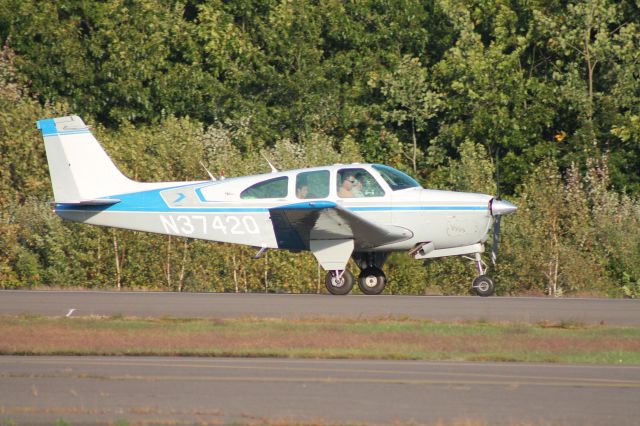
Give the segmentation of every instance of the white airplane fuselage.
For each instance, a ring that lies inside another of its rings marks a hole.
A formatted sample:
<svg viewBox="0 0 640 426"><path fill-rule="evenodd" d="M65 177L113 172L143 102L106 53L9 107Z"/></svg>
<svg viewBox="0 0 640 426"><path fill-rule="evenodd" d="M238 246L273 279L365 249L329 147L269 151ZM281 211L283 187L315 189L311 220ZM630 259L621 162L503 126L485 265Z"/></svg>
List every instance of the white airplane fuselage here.
<svg viewBox="0 0 640 426"><path fill-rule="evenodd" d="M409 176L393 168L378 164L341 164L208 181L147 183L132 181L122 174L79 117L70 116L37 121L45 143L55 201L54 210L62 218L76 222L206 240L293 251L310 250L327 272L327 287L333 294L345 294L350 290L353 278L348 274L344 282L347 262L352 256L361 269L359 285L365 294L378 294L384 287L386 280L381 268L389 251L407 251L416 259L475 254L479 272L483 274L480 256L495 218L515 211L515 206L488 195L424 189Z"/></svg>
<svg viewBox="0 0 640 426"><path fill-rule="evenodd" d="M109 194L121 202L111 205L73 205L57 204L56 213L64 219L96 225L108 226L155 233L268 248L300 249L277 239L269 209L305 202L320 205L333 203L373 223L404 228L413 235L405 240L366 249L370 251L406 251L422 242L432 242L436 250L467 246L486 241L493 221L489 205L492 197L488 195L424 189L419 187L393 191L372 170L370 164L348 164L297 170L213 181L163 183L160 187L127 194ZM385 194L377 197L342 198L337 195L337 183L330 184L331 191L328 197L303 200L295 197L295 177L298 173L316 170L327 170L332 178L337 177L337 171L343 168L368 170L385 190ZM244 200L239 197L242 190L256 183L279 177L287 177L290 186L287 197L270 199ZM154 187L159 184L147 184Z"/></svg>

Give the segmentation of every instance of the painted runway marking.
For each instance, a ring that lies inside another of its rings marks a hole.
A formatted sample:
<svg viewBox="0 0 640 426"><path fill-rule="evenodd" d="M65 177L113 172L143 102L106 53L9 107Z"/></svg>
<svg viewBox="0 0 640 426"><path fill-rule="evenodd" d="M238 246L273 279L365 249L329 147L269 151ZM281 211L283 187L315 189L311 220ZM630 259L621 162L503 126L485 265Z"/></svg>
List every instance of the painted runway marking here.
<svg viewBox="0 0 640 426"><path fill-rule="evenodd" d="M321 379L309 377L293 377L285 378L275 376L271 377L255 376L234 377L205 375L197 377L185 375L173 375L167 376L147 375L101 376L107 380L161 380L165 381L176 380L233 381L265 381L269 379L279 382L300 381L321 382L327 379L338 382L369 383L394 383L432 385L478 385L527 385L567 387L608 388L612 387L631 388L640 388L640 381L630 379L545 376L536 376L516 374L428 371L413 370L401 371L386 369L358 369L348 370L326 367L255 366L225 365L201 363L160 362L154 361L147 362L118 359L101 361L89 360L74 360L75 365L98 366L120 366L165 367L193 369L230 370L255 370L279 372L320 372L327 373L327 377ZM465 379L453 379L423 378L407 379L402 377L390 378L366 377L362 378L348 377L335 377L339 374L374 374L406 376L440 376L444 375L456 377L463 375ZM58 364L60 360L50 360L46 359L24 360L23 363L36 364ZM6 360L0 358L0 365ZM636 366L626 366L634 370ZM12 361L7 359L6 364ZM616 369L625 368L616 366Z"/></svg>
<svg viewBox="0 0 640 426"><path fill-rule="evenodd" d="M572 380L564 381L538 381L534 380L524 381L515 381L497 378L493 380L463 380L429 379L381 378L367 377L363 378L345 377L288 377L253 376L215 376L211 375L201 376L177 375L114 375L68 374L50 373L44 374L30 373L29 378L42 378L53 379L70 377L83 380L156 382L161 381L210 382L262 382L285 383L341 383L364 384L395 384L433 386L471 386L475 385L490 386L533 386L585 388L621 388L636 389L640 388L640 382L618 383L620 382L588 383ZM21 379L25 378L22 374L8 373L0 373L0 377L4 379Z"/></svg>

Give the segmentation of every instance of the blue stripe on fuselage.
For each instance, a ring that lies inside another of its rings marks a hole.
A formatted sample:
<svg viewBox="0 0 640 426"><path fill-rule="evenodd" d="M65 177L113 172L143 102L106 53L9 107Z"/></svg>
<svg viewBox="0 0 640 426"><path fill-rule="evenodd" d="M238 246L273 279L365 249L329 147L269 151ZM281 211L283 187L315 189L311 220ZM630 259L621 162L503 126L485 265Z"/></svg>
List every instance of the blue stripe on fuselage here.
<svg viewBox="0 0 640 426"><path fill-rule="evenodd" d="M455 206L446 205L442 206L405 206L383 207L368 206L366 207L355 207L347 208L347 210L354 211L427 211L481 211L488 210L487 206Z"/></svg>
<svg viewBox="0 0 640 426"><path fill-rule="evenodd" d="M161 191L178 188L184 185L164 188L153 190L106 197L120 199L119 203L111 205L90 205L56 204L56 210L79 211L100 212L104 211L113 212L144 212L153 213L182 212L193 213L198 212L211 213L236 213L267 212L269 208L263 207L222 207L210 208L206 207L200 208L196 207L174 208L168 206L160 194Z"/></svg>
<svg viewBox="0 0 640 426"><path fill-rule="evenodd" d="M55 209L60 210L89 211L135 212L162 213L171 212L178 213L182 212L191 213L231 213L254 212L267 212L273 208L283 208L281 207L219 207L213 208L207 207L199 208L195 207L177 208L172 208L165 205L161 206L154 202L143 205L133 205L121 199L121 202L108 206L64 204L57 204ZM414 211L488 211L487 207L443 206L432 206L426 207L417 206L413 207L378 207L356 208L347 208L346 210L357 212ZM309 208L329 208L329 206L319 206L317 207L306 207Z"/></svg>
<svg viewBox="0 0 640 426"><path fill-rule="evenodd" d="M174 212L197 213L264 213L273 208L282 209L313 209L332 208L336 206L335 202L326 200L310 201L279 206L259 207L222 206L218 207L170 207L161 196L160 192L176 188L192 185L187 184L133 193L113 195L105 198L121 200L117 204L109 205L91 205L57 204L56 210L103 212L101 211L118 212L137 212L160 213ZM409 211L488 211L487 206L442 205L420 206L405 205L405 206L359 206L346 207L347 210L354 212L383 212L388 211L392 212Z"/></svg>

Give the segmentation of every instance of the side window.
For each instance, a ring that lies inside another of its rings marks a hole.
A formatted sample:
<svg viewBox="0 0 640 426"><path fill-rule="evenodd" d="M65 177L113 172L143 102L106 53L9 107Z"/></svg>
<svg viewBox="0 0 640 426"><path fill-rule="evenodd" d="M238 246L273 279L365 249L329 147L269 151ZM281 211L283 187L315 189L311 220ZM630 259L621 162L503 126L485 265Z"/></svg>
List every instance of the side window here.
<svg viewBox="0 0 640 426"><path fill-rule="evenodd" d="M363 169L357 168L352 168L339 170L337 182L338 186L338 196L344 198L371 197L377 197L384 196L384 191L372 176L370 173Z"/></svg>
<svg viewBox="0 0 640 426"><path fill-rule="evenodd" d="M326 198L329 194L329 172L325 170L320 171L304 172L298 174L296 178L296 197L300 199L305 199Z"/></svg>
<svg viewBox="0 0 640 426"><path fill-rule="evenodd" d="M286 197L288 192L288 177L280 177L255 184L243 191L239 196L243 199L257 199L280 198Z"/></svg>

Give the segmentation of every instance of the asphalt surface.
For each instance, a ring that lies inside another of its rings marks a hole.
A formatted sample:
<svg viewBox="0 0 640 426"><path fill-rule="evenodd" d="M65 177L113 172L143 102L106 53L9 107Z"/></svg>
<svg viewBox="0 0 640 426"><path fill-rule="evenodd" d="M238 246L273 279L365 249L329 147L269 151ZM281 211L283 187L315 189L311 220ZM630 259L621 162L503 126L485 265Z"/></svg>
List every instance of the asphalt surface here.
<svg viewBox="0 0 640 426"><path fill-rule="evenodd" d="M0 424L50 425L61 419L68 424L113 424L121 419L127 424L287 424L295 422L322 424L399 424L542 425L637 425L640 418L640 366L606 366L395 361L104 357L25 357L1 356L0 361ZM547 321L640 326L640 300L585 299L369 296L242 294L64 291L0 291L0 316L22 314L53 316L117 315L147 317L265 317L288 318L323 317L376 318L382 317L421 318L442 321L472 320L534 322Z"/></svg>
<svg viewBox="0 0 640 426"><path fill-rule="evenodd" d="M123 420L131 424L176 424L187 423L214 424L275 422L283 425L291 422L346 423L387 423L434 424L439 421L462 424L603 425L637 425L640 415L640 366L579 366L565 365L327 360L157 358L29 357L0 357L0 421L22 424L52 424L52 419L61 419L71 424L101 424Z"/></svg>
<svg viewBox="0 0 640 426"><path fill-rule="evenodd" d="M218 318L249 317L293 318L316 317L374 318L379 317L419 318L443 321L479 320L536 323L543 321L612 325L640 325L640 300L622 299L569 299L510 297L495 297L483 298L475 296L459 297L429 296L359 296L251 294L137 292L55 291L0 291L0 315L34 314L48 316L75 316L103 315L110 316L119 315L145 317L214 317Z"/></svg>

